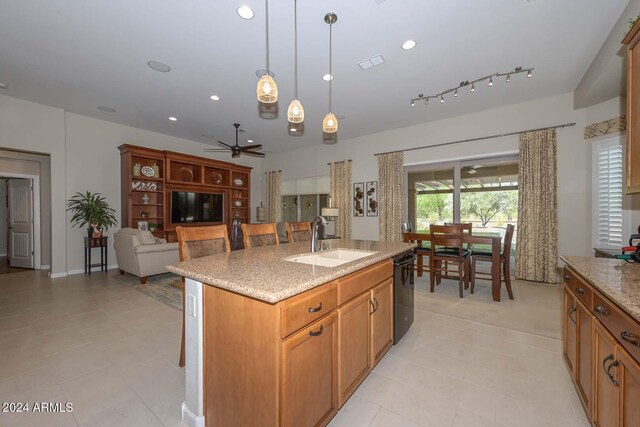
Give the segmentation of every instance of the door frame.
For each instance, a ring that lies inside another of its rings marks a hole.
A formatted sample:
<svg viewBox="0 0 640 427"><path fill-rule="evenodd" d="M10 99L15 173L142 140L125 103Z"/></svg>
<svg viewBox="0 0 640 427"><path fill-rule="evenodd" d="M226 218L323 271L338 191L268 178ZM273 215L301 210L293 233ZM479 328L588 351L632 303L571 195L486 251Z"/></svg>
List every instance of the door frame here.
<svg viewBox="0 0 640 427"><path fill-rule="evenodd" d="M40 179L39 175L35 175L15 173L10 173L0 172L0 177L10 179L14 178L17 179L31 179L33 187L33 216L34 220L33 227L33 240L32 245L34 253L34 270L38 270L41 269L41 230L40 183Z"/></svg>

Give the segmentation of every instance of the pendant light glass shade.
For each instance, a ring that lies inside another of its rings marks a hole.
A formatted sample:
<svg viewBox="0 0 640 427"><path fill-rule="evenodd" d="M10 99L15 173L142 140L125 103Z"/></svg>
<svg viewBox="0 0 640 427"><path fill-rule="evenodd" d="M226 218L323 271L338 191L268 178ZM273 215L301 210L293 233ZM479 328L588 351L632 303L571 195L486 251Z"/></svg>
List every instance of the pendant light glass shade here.
<svg viewBox="0 0 640 427"><path fill-rule="evenodd" d="M337 132L338 128L338 121L336 117L333 113L329 112L325 117L323 121L323 131L326 133L333 133Z"/></svg>
<svg viewBox="0 0 640 427"><path fill-rule="evenodd" d="M267 103L273 103L277 102L278 98L278 89L276 84L273 78L265 73L259 81L257 87L257 98L260 102Z"/></svg>
<svg viewBox="0 0 640 427"><path fill-rule="evenodd" d="M266 69L264 74L259 81L256 90L257 98L260 102L269 104L277 102L278 98L278 89L274 79L270 76L269 61L269 33L268 0L265 0L265 31L266 53Z"/></svg>
<svg viewBox="0 0 640 427"><path fill-rule="evenodd" d="M290 104L288 108L287 115L288 121L292 123L300 123L304 121L304 110L302 105L299 100L293 99Z"/></svg>

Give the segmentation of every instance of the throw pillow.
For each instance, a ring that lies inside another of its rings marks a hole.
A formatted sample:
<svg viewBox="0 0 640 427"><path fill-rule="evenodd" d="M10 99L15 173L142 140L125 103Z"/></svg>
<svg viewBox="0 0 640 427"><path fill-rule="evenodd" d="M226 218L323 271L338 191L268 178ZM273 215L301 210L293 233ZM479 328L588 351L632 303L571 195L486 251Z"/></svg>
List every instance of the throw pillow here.
<svg viewBox="0 0 640 427"><path fill-rule="evenodd" d="M145 245L156 244L156 239L155 237L150 231L146 230L142 230L139 235L139 239L141 243Z"/></svg>

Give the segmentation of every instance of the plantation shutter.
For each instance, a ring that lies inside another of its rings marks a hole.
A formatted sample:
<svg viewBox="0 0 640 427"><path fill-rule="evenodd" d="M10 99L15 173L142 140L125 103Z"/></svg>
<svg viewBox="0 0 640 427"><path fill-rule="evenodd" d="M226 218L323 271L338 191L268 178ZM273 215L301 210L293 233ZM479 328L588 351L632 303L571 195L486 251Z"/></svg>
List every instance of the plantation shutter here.
<svg viewBox="0 0 640 427"><path fill-rule="evenodd" d="M622 145L617 141L608 141L595 145L594 173L596 177L595 183L596 223L595 238L598 245L621 247L623 242L623 213L622 209L623 199L623 158Z"/></svg>

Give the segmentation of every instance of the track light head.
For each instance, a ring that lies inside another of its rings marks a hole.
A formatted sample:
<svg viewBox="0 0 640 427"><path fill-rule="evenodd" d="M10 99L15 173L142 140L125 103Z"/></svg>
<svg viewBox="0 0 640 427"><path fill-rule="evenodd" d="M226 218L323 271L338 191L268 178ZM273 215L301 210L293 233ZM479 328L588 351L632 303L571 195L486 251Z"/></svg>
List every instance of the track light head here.
<svg viewBox="0 0 640 427"><path fill-rule="evenodd" d="M472 82L470 92L473 92L471 93L475 92L475 84L473 83Z"/></svg>
<svg viewBox="0 0 640 427"><path fill-rule="evenodd" d="M458 90L457 88L454 92L454 97L458 97Z"/></svg>
<svg viewBox="0 0 640 427"><path fill-rule="evenodd" d="M510 74L507 74L506 80L504 80L508 83L511 82L511 78Z"/></svg>
<svg viewBox="0 0 640 427"><path fill-rule="evenodd" d="M492 76L491 78L490 76L488 86L491 87L492 87L494 83L493 82Z"/></svg>
<svg viewBox="0 0 640 427"><path fill-rule="evenodd" d="M440 98L440 103L444 103L445 101L443 95L441 95Z"/></svg>
<svg viewBox="0 0 640 427"><path fill-rule="evenodd" d="M532 71L530 68L527 72L527 78L533 77L532 76Z"/></svg>
<svg viewBox="0 0 640 427"><path fill-rule="evenodd" d="M413 107L415 106L415 102L413 100L410 102L410 106Z"/></svg>

